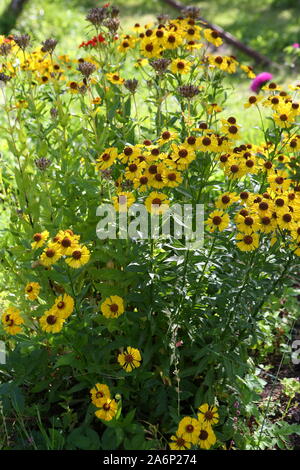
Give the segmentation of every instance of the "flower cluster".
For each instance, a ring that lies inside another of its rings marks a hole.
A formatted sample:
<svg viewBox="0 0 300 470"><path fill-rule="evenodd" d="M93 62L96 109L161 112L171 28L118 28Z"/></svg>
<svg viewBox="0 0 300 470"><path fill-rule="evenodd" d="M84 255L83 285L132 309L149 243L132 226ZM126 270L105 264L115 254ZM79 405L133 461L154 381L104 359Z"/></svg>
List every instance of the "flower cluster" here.
<svg viewBox="0 0 300 470"><path fill-rule="evenodd" d="M71 315L74 309L74 299L66 293L57 297L53 306L47 311L44 314L39 320L42 330L48 333L56 333L60 332L66 319Z"/></svg>
<svg viewBox="0 0 300 470"><path fill-rule="evenodd" d="M65 262L71 267L76 269L88 263L90 258L90 252L86 246L79 243L80 237L79 235L75 235L72 230L68 229L69 230L61 230L48 242L39 259L40 264L46 267L50 267L63 257L65 257ZM40 233L35 233L33 236L32 248L35 249L42 247L49 236L49 231L44 231Z"/></svg>
<svg viewBox="0 0 300 470"><path fill-rule="evenodd" d="M108 386L104 384L97 383L90 391L92 402L97 408L97 410L95 413L96 417L105 421L109 421L113 419L116 415L118 409L118 405L116 401L111 398L111 394Z"/></svg>
<svg viewBox="0 0 300 470"><path fill-rule="evenodd" d="M193 446L207 450L211 448L216 442L216 437L214 432L212 426L218 423L219 419L218 411L216 407L206 403L199 407L199 413L197 414L197 418L186 416L180 421L175 435L171 436L171 442L169 445L172 450L185 450L189 449Z"/></svg>

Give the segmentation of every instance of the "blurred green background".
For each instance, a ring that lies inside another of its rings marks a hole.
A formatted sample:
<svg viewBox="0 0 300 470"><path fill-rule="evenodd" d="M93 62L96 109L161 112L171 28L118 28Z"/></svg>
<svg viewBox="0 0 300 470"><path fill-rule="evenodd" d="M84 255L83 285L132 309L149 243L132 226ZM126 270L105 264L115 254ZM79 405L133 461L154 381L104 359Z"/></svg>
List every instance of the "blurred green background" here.
<svg viewBox="0 0 300 470"><path fill-rule="evenodd" d="M279 63L284 59L284 48L290 44L300 41L299 29L300 23L300 0L215 0L201 1L181 0L182 4L200 6L202 15L207 20L224 28L241 40ZM91 7L104 5L105 0L26 0L23 11L17 20L16 27L10 32L28 32L38 40L51 36L61 39L60 52L69 51L89 34L84 28L85 23L84 17L87 10ZM118 0L111 2L120 8L124 28L138 22L148 22L154 19L156 14L163 12L176 16L177 12L160 0ZM11 0L0 0L0 30L2 34L9 19L7 14L3 15Z"/></svg>

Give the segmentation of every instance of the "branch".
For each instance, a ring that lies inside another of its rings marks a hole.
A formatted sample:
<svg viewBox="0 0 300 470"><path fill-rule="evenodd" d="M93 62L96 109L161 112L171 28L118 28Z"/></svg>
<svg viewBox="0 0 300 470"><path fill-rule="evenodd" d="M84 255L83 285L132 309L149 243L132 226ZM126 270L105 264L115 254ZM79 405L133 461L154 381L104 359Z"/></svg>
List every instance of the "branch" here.
<svg viewBox="0 0 300 470"><path fill-rule="evenodd" d="M251 57L257 62L268 65L279 66L274 63L267 57L266 57L240 41L231 34L224 30L220 27L207 21L207 20L199 16L199 20L200 20L206 23L207 27L216 31L225 41L238 49L247 55ZM161 0L176 9L181 11L185 9L187 5L184 5L180 2L176 0Z"/></svg>
<svg viewBox="0 0 300 470"><path fill-rule="evenodd" d="M18 18L20 15L22 11L24 6L28 0L12 0L9 4L5 9L0 18L0 28L1 34L8 35L11 31L14 27L15 28Z"/></svg>

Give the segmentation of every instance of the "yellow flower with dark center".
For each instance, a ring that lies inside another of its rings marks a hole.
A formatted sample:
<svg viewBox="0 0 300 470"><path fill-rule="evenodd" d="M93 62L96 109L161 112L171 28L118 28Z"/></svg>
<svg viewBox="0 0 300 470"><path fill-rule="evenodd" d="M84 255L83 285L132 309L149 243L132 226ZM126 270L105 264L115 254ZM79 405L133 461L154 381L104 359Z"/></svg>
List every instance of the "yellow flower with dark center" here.
<svg viewBox="0 0 300 470"><path fill-rule="evenodd" d="M282 105L282 106L278 108L276 113L272 116L275 122L279 127L284 128L290 128L294 122L295 120L295 116L290 107L286 105Z"/></svg>
<svg viewBox="0 0 300 470"><path fill-rule="evenodd" d="M205 403L198 408L199 409L198 418L199 422L203 423L207 423L211 425L217 424L219 420L219 416L218 412L217 407Z"/></svg>
<svg viewBox="0 0 300 470"><path fill-rule="evenodd" d="M259 231L266 234L275 231L276 227L276 218L275 220L272 216L266 215L261 215L259 219L259 222L260 226Z"/></svg>
<svg viewBox="0 0 300 470"><path fill-rule="evenodd" d="M175 74L179 73L180 74L185 74L189 73L191 67L191 63L183 59L179 59L181 58L173 60L170 66L170 70Z"/></svg>
<svg viewBox="0 0 300 470"><path fill-rule="evenodd" d="M172 169L167 169L165 172L164 176L164 180L167 187L176 187L180 185L182 183L183 179L182 175L177 171Z"/></svg>
<svg viewBox="0 0 300 470"><path fill-rule="evenodd" d="M238 248L242 251L252 251L258 248L259 244L259 235L256 233L248 234L241 233L237 234L236 239L239 240L237 243Z"/></svg>
<svg viewBox="0 0 300 470"><path fill-rule="evenodd" d="M52 308L44 313L44 314L39 320L42 330L48 333L56 333L60 332L62 328L64 323L64 319L58 315L56 310Z"/></svg>
<svg viewBox="0 0 300 470"><path fill-rule="evenodd" d="M56 311L57 315L61 318L66 319L73 313L74 309L74 299L69 295L65 293L56 298L54 305L51 310Z"/></svg>
<svg viewBox="0 0 300 470"><path fill-rule="evenodd" d="M100 155L96 161L96 167L97 171L102 170L104 170L112 166L118 156L118 152L116 148L112 147L114 148L109 148L105 149L103 153Z"/></svg>
<svg viewBox="0 0 300 470"><path fill-rule="evenodd" d="M116 401L112 399L108 398L106 398L106 400L102 402L100 407L95 413L96 416L100 419L107 421L111 421L115 416L116 415L118 406Z"/></svg>
<svg viewBox="0 0 300 470"><path fill-rule="evenodd" d="M54 264L61 258L62 254L60 247L55 245L54 243L50 243L44 250L40 258L40 261L42 265L48 267Z"/></svg>
<svg viewBox="0 0 300 470"><path fill-rule="evenodd" d="M134 179L134 188L139 190L140 192L144 192L148 190L149 186L149 177L145 176L147 175L143 175L138 178Z"/></svg>
<svg viewBox="0 0 300 470"><path fill-rule="evenodd" d="M69 90L72 94L78 94L80 90L80 86L79 83L78 83L74 81L70 81L67 86L68 86Z"/></svg>
<svg viewBox="0 0 300 470"><path fill-rule="evenodd" d="M247 74L248 78L253 79L256 77L255 72L254 74L253 70L251 66L244 65L240 65L241 70L242 70Z"/></svg>
<svg viewBox="0 0 300 470"><path fill-rule="evenodd" d="M134 204L135 200L133 193L129 192L119 192L117 196L112 197L112 199L115 209L119 212L127 212L129 207L130 207Z"/></svg>
<svg viewBox="0 0 300 470"><path fill-rule="evenodd" d="M14 335L18 334L22 332L22 328L21 325L24 324L24 320L20 314L20 310L19 310L14 307L10 307L5 311L4 311L1 317L1 319L3 326L4 330L8 333L12 335Z"/></svg>
<svg viewBox="0 0 300 470"><path fill-rule="evenodd" d="M250 214L240 219L242 220L237 225L237 229L242 233L251 235L251 233L252 233L259 230L260 226L259 224L257 215L253 214Z"/></svg>
<svg viewBox="0 0 300 470"><path fill-rule="evenodd" d="M149 37L151 38L145 37L141 43L141 47L140 51L142 55L148 58L152 58L159 57L161 53L162 50L158 43L151 37Z"/></svg>
<svg viewBox="0 0 300 470"><path fill-rule="evenodd" d="M41 287L39 283L33 282L31 282L26 285L25 290L26 297L30 300L34 300L38 297Z"/></svg>
<svg viewBox="0 0 300 470"><path fill-rule="evenodd" d="M273 191L277 191L279 190L284 191L288 190L291 184L291 180L292 179L288 178L288 173L284 170L278 170L280 171L276 171L276 173L269 174L268 179L268 180L270 187Z"/></svg>
<svg viewBox="0 0 300 470"><path fill-rule="evenodd" d="M292 212L287 212L287 211L276 215L278 216L277 217L276 220L278 226L282 229L294 230L295 228L295 221Z"/></svg>
<svg viewBox="0 0 300 470"><path fill-rule="evenodd" d="M216 437L211 427L208 423L202 422L201 421L200 428L200 429L198 437L198 441L197 443L200 448L206 450L210 449L215 443L216 441Z"/></svg>
<svg viewBox="0 0 300 470"><path fill-rule="evenodd" d="M169 206L169 201L167 195L166 195L162 193L155 192L151 192L149 196L146 198L145 202L145 206L148 212L157 215L162 214L168 210Z"/></svg>
<svg viewBox="0 0 300 470"><path fill-rule="evenodd" d="M170 449L173 450L185 450L190 449L192 444L183 438L183 435L177 431L175 435L171 436L171 441L169 444Z"/></svg>
<svg viewBox="0 0 300 470"><path fill-rule="evenodd" d="M166 33L164 37L164 49L175 49L179 47L182 43L183 39L181 35L174 31L170 31Z"/></svg>
<svg viewBox="0 0 300 470"><path fill-rule="evenodd" d="M230 221L229 215L220 210L214 210L209 216L205 224L207 224L209 228L210 232L214 232L216 230L221 231L225 230L228 226Z"/></svg>
<svg viewBox="0 0 300 470"><path fill-rule="evenodd" d="M197 419L190 417L184 417L179 423L178 428L178 432L182 437L184 439L188 442L195 444L197 443L201 425Z"/></svg>
<svg viewBox="0 0 300 470"><path fill-rule="evenodd" d="M164 130L161 134L160 138L157 141L158 144L161 145L165 144L165 143L169 142L178 138L178 134L175 132L167 130Z"/></svg>
<svg viewBox="0 0 300 470"><path fill-rule="evenodd" d="M117 318L124 313L124 303L122 298L118 296L113 295L105 299L103 303L101 305L101 311L106 318Z"/></svg>
<svg viewBox="0 0 300 470"><path fill-rule="evenodd" d="M31 244L32 249L36 249L42 247L49 236L49 232L48 231L44 231L40 233L35 233L33 236L33 240L34 240Z"/></svg>
<svg viewBox="0 0 300 470"><path fill-rule="evenodd" d="M293 228L291 232L291 236L293 239L295 241L299 243L300 241L300 226L299 221Z"/></svg>
<svg viewBox="0 0 300 470"><path fill-rule="evenodd" d="M138 349L128 346L126 350L123 353L119 354L117 359L119 363L123 368L126 372L130 372L134 369L140 367L141 357L140 351Z"/></svg>
<svg viewBox="0 0 300 470"><path fill-rule="evenodd" d="M204 29L204 36L207 41L213 44L217 47L218 47L223 43L222 39L217 31L210 29Z"/></svg>
<svg viewBox="0 0 300 470"><path fill-rule="evenodd" d="M79 246L75 248L75 249L71 254L70 252L70 257L66 258L65 260L67 264L71 267L76 269L88 263L90 258L90 252L87 248L86 246Z"/></svg>
<svg viewBox="0 0 300 470"><path fill-rule="evenodd" d="M112 83L118 85L122 85L124 83L125 79L121 78L119 74L116 72L114 73L108 73L106 74L106 78Z"/></svg>
<svg viewBox="0 0 300 470"><path fill-rule="evenodd" d="M172 144L171 147L172 148L171 159L175 162L177 167L179 170L183 170L187 168L187 167L196 157L194 150L193 150L185 145L180 145Z"/></svg>
<svg viewBox="0 0 300 470"><path fill-rule="evenodd" d="M90 391L92 402L95 406L100 407L102 406L103 402L107 401L106 400L111 398L110 391L108 386L104 384L97 383L94 388L93 387Z"/></svg>
<svg viewBox="0 0 300 470"><path fill-rule="evenodd" d="M219 196L215 204L215 206L219 209L225 209L231 206L231 205L239 200L239 196L235 193L225 192Z"/></svg>

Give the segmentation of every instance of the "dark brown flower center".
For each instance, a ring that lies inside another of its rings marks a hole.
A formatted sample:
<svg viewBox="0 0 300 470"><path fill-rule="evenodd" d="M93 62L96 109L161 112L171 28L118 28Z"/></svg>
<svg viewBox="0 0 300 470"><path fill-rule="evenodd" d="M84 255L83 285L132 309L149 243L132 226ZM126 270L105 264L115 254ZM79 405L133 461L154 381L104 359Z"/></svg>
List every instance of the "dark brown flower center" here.
<svg viewBox="0 0 300 470"><path fill-rule="evenodd" d="M51 258L55 256L55 251L51 249L48 249L46 252L46 256L49 258Z"/></svg>
<svg viewBox="0 0 300 470"><path fill-rule="evenodd" d="M208 432L205 430L201 430L199 435L199 439L204 441L207 440L208 436Z"/></svg>
<svg viewBox="0 0 300 470"><path fill-rule="evenodd" d="M46 320L49 325L54 325L56 323L57 319L57 317L53 315L49 315Z"/></svg>
<svg viewBox="0 0 300 470"><path fill-rule="evenodd" d="M214 216L212 220L213 224L216 225L220 225L222 221L222 218L219 216Z"/></svg>
<svg viewBox="0 0 300 470"><path fill-rule="evenodd" d="M34 241L38 242L39 241L42 239L42 235L40 233L36 233L33 237Z"/></svg>
<svg viewBox="0 0 300 470"><path fill-rule="evenodd" d="M72 253L72 257L77 260L79 260L81 258L82 254L82 252L78 250L76 250Z"/></svg>
<svg viewBox="0 0 300 470"><path fill-rule="evenodd" d="M61 241L62 246L66 248L71 246L72 243L70 239L66 237L62 240L62 243Z"/></svg>
<svg viewBox="0 0 300 470"><path fill-rule="evenodd" d="M248 245L251 245L253 243L253 239L252 236L248 235L246 235L243 240L244 240L244 243Z"/></svg>
<svg viewBox="0 0 300 470"><path fill-rule="evenodd" d="M124 358L125 362L125 363L129 364L133 362L134 361L134 357L130 354L126 354Z"/></svg>

